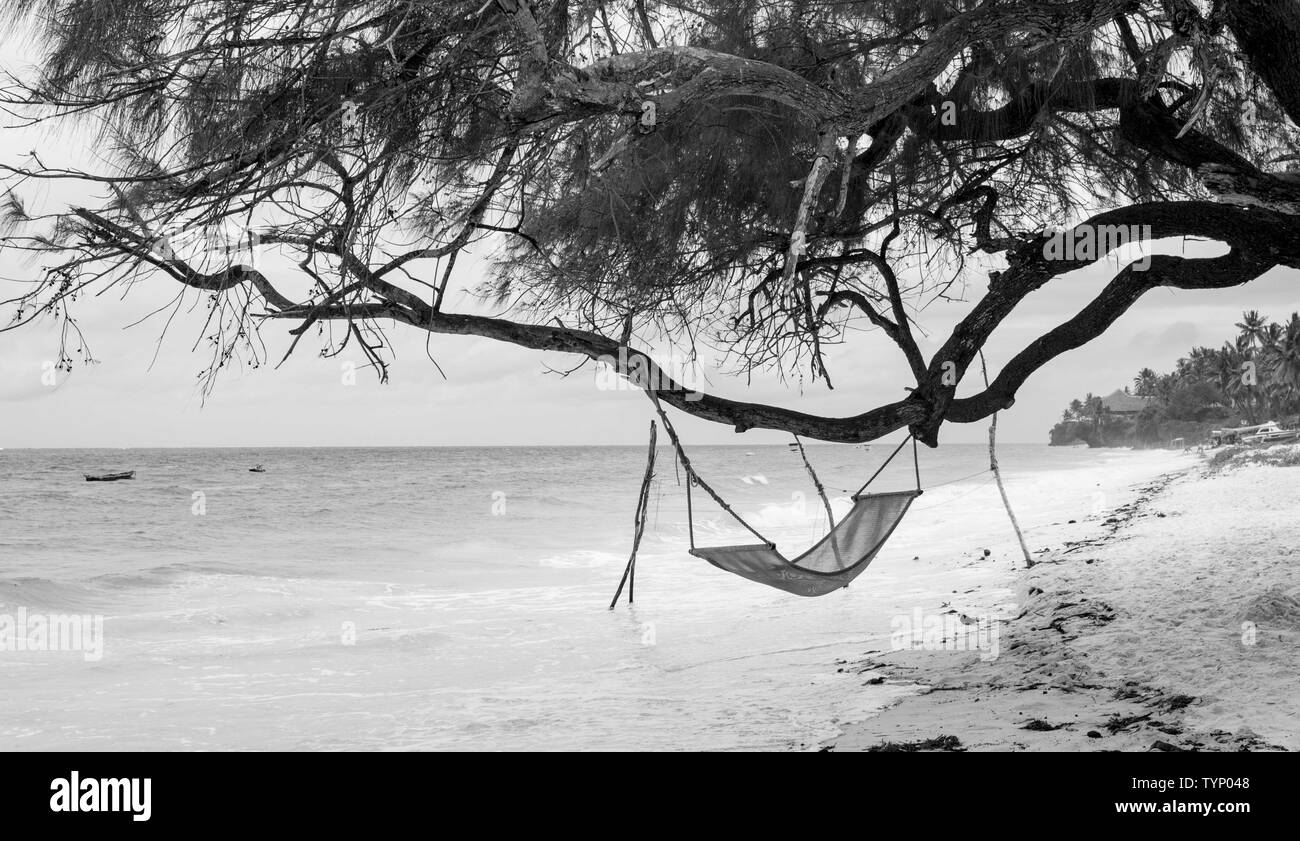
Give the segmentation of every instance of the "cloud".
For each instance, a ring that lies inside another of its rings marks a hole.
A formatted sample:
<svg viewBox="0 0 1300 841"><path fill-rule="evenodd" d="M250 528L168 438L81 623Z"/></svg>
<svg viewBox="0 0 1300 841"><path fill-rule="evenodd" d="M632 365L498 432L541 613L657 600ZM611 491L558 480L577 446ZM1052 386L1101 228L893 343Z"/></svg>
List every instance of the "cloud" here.
<svg viewBox="0 0 1300 841"><path fill-rule="evenodd" d="M1174 352L1184 354L1198 343L1201 333L1198 325L1190 321L1180 320L1164 326L1137 332L1129 343L1131 352L1145 354ZM1224 331L1220 330L1215 336L1222 336ZM1217 344L1221 339L1210 340Z"/></svg>

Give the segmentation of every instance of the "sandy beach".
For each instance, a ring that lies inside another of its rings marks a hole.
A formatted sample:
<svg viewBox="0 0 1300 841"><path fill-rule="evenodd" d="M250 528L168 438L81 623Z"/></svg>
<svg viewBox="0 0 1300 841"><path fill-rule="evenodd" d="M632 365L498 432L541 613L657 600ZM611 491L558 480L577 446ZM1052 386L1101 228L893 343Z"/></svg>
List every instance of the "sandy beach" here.
<svg viewBox="0 0 1300 841"><path fill-rule="evenodd" d="M1295 525L1300 516L1300 468L1300 446L1257 451L1212 468L1202 459L1133 486L1115 506L1090 516L1032 531L1029 540L1039 562L1018 574L1013 601L988 605L997 612L996 650L918 650L918 645L871 652L842 668L868 682L917 686L920 691L868 720L847 726L842 736L824 745L827 750L934 749L981 750L1189 751L1288 750L1300 749L1300 675L1296 647L1300 639L1300 572ZM972 617L956 611L960 620L979 627ZM1005 592L1005 580L984 585Z"/></svg>

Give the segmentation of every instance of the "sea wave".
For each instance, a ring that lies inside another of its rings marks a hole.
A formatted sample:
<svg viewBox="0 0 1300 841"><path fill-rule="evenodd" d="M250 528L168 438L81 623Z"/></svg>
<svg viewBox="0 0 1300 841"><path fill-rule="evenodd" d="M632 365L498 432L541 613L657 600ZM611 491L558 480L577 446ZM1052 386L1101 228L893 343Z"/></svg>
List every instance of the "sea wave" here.
<svg viewBox="0 0 1300 841"><path fill-rule="evenodd" d="M595 550L578 550L568 553L541 558L538 562L539 566L555 568L594 568L627 561L626 557L610 552Z"/></svg>

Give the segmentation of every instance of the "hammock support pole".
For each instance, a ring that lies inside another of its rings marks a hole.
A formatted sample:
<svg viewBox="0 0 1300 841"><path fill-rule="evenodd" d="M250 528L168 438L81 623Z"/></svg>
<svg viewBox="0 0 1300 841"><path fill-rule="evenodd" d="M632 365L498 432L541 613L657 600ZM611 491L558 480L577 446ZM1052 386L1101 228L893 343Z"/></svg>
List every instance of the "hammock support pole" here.
<svg viewBox="0 0 1300 841"><path fill-rule="evenodd" d="M1009 502L1001 477L995 450L995 445L997 422L997 411L992 417L989 433L989 446L990 468L994 475L995 481L1022 551L1026 564L1026 568L1032 567L1034 563L1030 552L1026 544L1020 527ZM984 356L981 349L980 355L983 377L986 388L989 384Z"/></svg>
<svg viewBox="0 0 1300 841"><path fill-rule="evenodd" d="M636 556L644 531L648 509L649 493L654 472L657 432L655 421L651 419L650 427L648 459L634 519L634 539L630 557L617 590L609 606L610 612L614 609L621 595L624 585L628 586L628 602L630 606L634 601L635 567Z"/></svg>

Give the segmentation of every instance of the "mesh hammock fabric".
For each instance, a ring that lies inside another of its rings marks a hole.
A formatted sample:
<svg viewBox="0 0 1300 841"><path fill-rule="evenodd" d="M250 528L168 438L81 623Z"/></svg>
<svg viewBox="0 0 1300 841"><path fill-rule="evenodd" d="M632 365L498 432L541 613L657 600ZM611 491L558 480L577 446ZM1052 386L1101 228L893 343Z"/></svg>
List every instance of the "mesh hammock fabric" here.
<svg viewBox="0 0 1300 841"><path fill-rule="evenodd" d="M854 495L852 508L822 540L793 560L787 560L771 543L693 548L690 554L704 559L719 568L756 582L802 596L820 596L844 587L865 570L881 549L921 491L917 489L886 493Z"/></svg>

